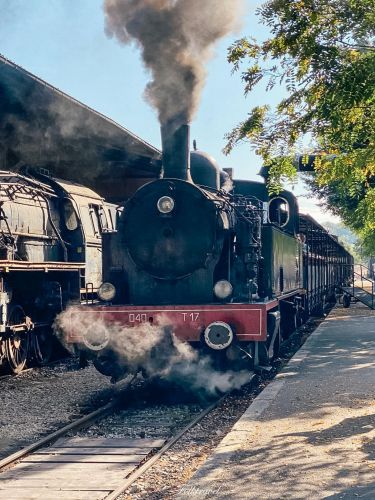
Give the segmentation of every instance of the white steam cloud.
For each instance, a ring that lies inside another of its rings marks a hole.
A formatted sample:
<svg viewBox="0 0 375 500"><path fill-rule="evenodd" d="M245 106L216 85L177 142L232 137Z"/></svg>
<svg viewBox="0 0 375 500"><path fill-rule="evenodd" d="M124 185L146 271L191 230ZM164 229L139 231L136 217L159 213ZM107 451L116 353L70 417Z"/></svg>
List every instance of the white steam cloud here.
<svg viewBox="0 0 375 500"><path fill-rule="evenodd" d="M106 32L108 36L114 36L122 43L127 44L133 41L140 47L145 66L151 71L152 79L147 86L145 93L147 99L158 111L159 119L162 124L179 116L183 122L190 122L197 108L201 91L205 81L206 73L205 66L212 53L212 49L217 41L238 27L244 0L104 0L104 8L106 19Z"/></svg>
<svg viewBox="0 0 375 500"><path fill-rule="evenodd" d="M55 330L65 346L77 336L83 338L86 345L107 345L106 349L101 352L104 361L113 367L115 363L123 370L123 374L142 372L146 378L158 378L181 386L195 392L204 392L210 395L227 392L232 389L238 389L250 380L252 373L246 370L238 371L219 371L214 368L211 357L204 355L185 342L180 341L173 333L167 324L152 325L148 323L143 323L135 327L127 327L114 323L107 324L102 320L95 318L87 311L71 307L59 315L55 322Z"/></svg>

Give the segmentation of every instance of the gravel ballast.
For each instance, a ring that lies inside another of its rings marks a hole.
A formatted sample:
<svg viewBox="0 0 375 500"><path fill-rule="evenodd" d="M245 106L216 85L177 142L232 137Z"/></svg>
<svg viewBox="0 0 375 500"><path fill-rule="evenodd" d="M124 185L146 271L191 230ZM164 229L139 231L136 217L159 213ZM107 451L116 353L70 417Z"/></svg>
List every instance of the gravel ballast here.
<svg viewBox="0 0 375 500"><path fill-rule="evenodd" d="M119 389L111 384L109 379L98 373L93 366L78 370L77 360L69 359L50 366L26 372L14 377L7 377L0 379L1 402L0 411L0 458L4 458L10 454L36 441L46 435L101 406L111 399Z"/></svg>

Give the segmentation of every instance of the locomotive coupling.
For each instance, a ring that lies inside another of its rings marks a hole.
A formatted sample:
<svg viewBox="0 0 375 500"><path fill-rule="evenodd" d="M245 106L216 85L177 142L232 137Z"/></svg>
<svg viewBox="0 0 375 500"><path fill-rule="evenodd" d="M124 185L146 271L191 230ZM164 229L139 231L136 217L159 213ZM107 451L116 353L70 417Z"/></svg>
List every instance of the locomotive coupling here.
<svg viewBox="0 0 375 500"><path fill-rule="evenodd" d="M227 323L220 321L215 321L206 328L204 332L204 340L208 347L214 350L221 350L225 349L230 346L234 338L234 334L232 328Z"/></svg>

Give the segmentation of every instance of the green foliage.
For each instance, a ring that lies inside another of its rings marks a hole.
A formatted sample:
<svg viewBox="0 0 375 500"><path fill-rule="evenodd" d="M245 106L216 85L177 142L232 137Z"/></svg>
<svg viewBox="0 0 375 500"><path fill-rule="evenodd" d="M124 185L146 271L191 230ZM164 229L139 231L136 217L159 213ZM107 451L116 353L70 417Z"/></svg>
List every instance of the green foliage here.
<svg viewBox="0 0 375 500"><path fill-rule="evenodd" d="M283 181L295 177L294 156L305 152L300 145L307 133L312 140L311 152L322 155L315 162L316 175L310 183L315 192L326 199L326 205L342 216L343 220L363 238L366 249L375 251L375 6L375 0L269 0L258 9L258 16L270 29L271 37L261 43L245 38L239 40L229 49L228 60L233 66L234 71L241 71L245 94L249 94L259 82L266 81L268 91L278 84L284 85L288 94L273 111L268 106L257 106L250 111L247 118L228 134L225 150L227 154L241 141L249 141L269 168L269 184L271 191L279 190Z"/></svg>

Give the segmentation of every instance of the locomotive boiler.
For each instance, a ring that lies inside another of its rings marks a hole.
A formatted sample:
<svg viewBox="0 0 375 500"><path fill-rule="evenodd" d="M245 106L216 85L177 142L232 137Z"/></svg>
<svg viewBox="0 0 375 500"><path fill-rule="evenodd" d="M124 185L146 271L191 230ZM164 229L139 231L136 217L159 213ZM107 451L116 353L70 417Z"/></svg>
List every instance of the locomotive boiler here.
<svg viewBox="0 0 375 500"><path fill-rule="evenodd" d="M164 131L163 140L164 167L163 178L142 187L127 203L121 218L118 232L114 238L109 238L109 248L104 250L104 255L109 257L109 261L105 262L106 276L110 282L114 282L120 293L116 300L140 305L210 303L216 298L219 302L231 296L231 300L241 301L257 294L258 272L258 262L260 258L260 232L262 208L257 200L243 199L235 204L232 197L212 183L204 189L193 182L190 171L187 126L182 126L173 135ZM175 151L183 151L180 157L176 157ZM240 281L234 278L241 275Z"/></svg>
<svg viewBox="0 0 375 500"><path fill-rule="evenodd" d="M80 185L54 178L44 174L28 171L23 175L1 170L0 178L0 368L15 373L21 371L27 362L41 364L48 360L52 347L51 325L56 315L69 303L83 299L95 300L97 290L102 281L102 270L101 241L103 232L114 230L116 207L105 202L97 193Z"/></svg>
<svg viewBox="0 0 375 500"><path fill-rule="evenodd" d="M220 365L235 368L266 366L276 354L282 340L317 307L334 295L335 287L347 280L350 274L351 257L335 239L329 237L332 250L327 261L327 248L316 247L314 229L300 232L300 218L297 201L292 193L283 190L278 196L270 197L264 183L229 179L206 154L189 151L189 126L171 121L162 127L163 171L160 179L144 185L124 205L116 233L103 236L103 274L105 282L99 291L104 304L91 306L84 312L92 324L113 325L112 334L123 327L134 327L134 336L139 335L137 326L144 323L169 325L178 338L211 354ZM108 335L94 345L81 339L82 332L75 332L71 338L94 357L96 367L108 376L127 369L113 352L113 340ZM308 280L312 272L319 279L313 287Z"/></svg>

